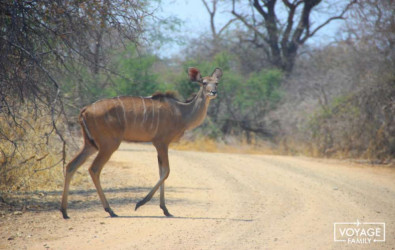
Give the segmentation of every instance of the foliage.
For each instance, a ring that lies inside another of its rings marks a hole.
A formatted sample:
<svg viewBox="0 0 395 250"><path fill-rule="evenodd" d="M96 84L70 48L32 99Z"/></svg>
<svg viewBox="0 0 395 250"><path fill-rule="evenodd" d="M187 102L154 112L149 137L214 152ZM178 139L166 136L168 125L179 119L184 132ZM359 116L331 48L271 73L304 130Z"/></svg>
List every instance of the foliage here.
<svg viewBox="0 0 395 250"><path fill-rule="evenodd" d="M84 0L56 1L49 0L17 1L6 0L0 3L0 153L0 179L12 189L14 185L21 187L19 180L8 179L9 174L14 172L24 178L24 166L30 171L54 165L53 159L64 163L66 153L67 129L63 126L68 124L67 119L70 106L74 114L85 103L102 90L109 75L115 74L109 65L109 52L127 42L138 43L143 33L142 25L146 12L146 1L132 1L126 0L121 2ZM49 120L40 119L42 116ZM59 146L61 152L57 151Z"/></svg>
<svg viewBox="0 0 395 250"><path fill-rule="evenodd" d="M362 157L384 161L391 155L395 154L395 141L391 133L393 122L389 117L393 111L391 106L388 106L387 100L395 93L395 89L390 87L389 83L385 83L371 93L366 93L365 89L348 95L334 98L331 104L326 107L319 108L308 121L307 125L308 133L311 137L311 142L317 150L315 153L319 156L343 156L355 158ZM375 98L379 95L381 100ZM382 109L383 105L386 108Z"/></svg>
<svg viewBox="0 0 395 250"><path fill-rule="evenodd" d="M285 143L284 147L294 152L318 156L364 158L379 162L390 162L395 152L394 107L395 86L393 70L394 62L392 58L382 55L384 47L376 48L357 43L349 43L347 44L339 44L314 51L309 58L305 58L296 68L294 74L287 79L287 92L285 101L277 111L275 116L280 117L280 127L281 135L277 140Z"/></svg>
<svg viewBox="0 0 395 250"><path fill-rule="evenodd" d="M197 129L197 133L203 133L213 138L225 137L232 134L236 134L240 135L244 132L248 133L247 138L252 133L264 136L271 136L271 133L265 124L265 117L266 113L274 109L281 99L280 84L282 80L282 73L278 70L264 70L244 76L234 70L233 65L237 66L237 58L227 52L223 51L214 56L213 61L197 60L191 60L184 62L184 68L186 73L187 66L193 65L200 69L203 76L210 75L215 67L220 67L223 71L223 77L218 86L218 90L219 94L216 100L212 101L208 113L209 117L202 127ZM176 83L176 88L185 98L198 90L197 84L191 84L185 77L185 73Z"/></svg>
<svg viewBox="0 0 395 250"><path fill-rule="evenodd" d="M184 99L198 91L199 85L188 80L186 73L188 67L197 66L203 75L210 75L215 67L221 67L225 74L218 87L218 98L211 102L206 121L194 133L226 142L231 137L251 143L263 138L282 147L286 153L301 153L318 156L363 157L388 163L395 154L394 98L395 94L393 22L393 1L346 1L341 3L341 8L333 8L323 1L250 1L249 8L241 8L247 1L233 1L233 17L219 29L214 19L222 1L202 1L210 15L211 33L205 30L195 39L188 41L172 33L182 24L175 18L157 18L148 11L153 1L94 1L90 0L52 1L5 1L0 4L0 181L2 190L26 189L37 181L33 178L41 174L46 181L52 178L53 170L58 169L64 160L68 131L66 126L75 123L80 108L101 98L119 95L149 96L156 91L177 90ZM348 18L336 43L327 46L309 47L306 42L332 20L342 18L347 14ZM153 53L154 49L161 50L168 41L188 43L182 57L162 59ZM330 18L322 23L313 22L314 13L327 11ZM287 11L287 18L279 18L279 5ZM145 41L152 46L140 46Z"/></svg>
<svg viewBox="0 0 395 250"><path fill-rule="evenodd" d="M148 96L156 91L160 91L164 88L158 84L158 74L154 74L153 66L157 59L154 55L144 54L138 55L135 45L129 45L117 56L115 64L117 64L119 75L114 80L114 84L107 91L110 96L123 95L127 95Z"/></svg>
<svg viewBox="0 0 395 250"><path fill-rule="evenodd" d="M47 106L57 104L61 101L59 76L67 72L74 74L79 71L70 67L83 64L96 74L105 66L105 52L113 43L116 38L118 43L127 40L136 42L141 34L140 22L144 14L144 2L124 1L120 4L109 1L51 1L45 0L43 1L4 1L0 6L0 11L2 20L0 31L0 70L8 74L0 74L0 99L2 106L8 106L11 115L13 111L13 102L7 103L5 96L11 96L21 101L29 100L35 102L39 101Z"/></svg>
<svg viewBox="0 0 395 250"><path fill-rule="evenodd" d="M69 74L63 76L62 79L61 90L62 92L66 110L65 110L67 114L77 115L82 107L97 100L109 96L106 90L109 86L108 82L110 78L105 74L101 72L93 75L89 68L85 65L73 65L73 70L77 71L75 75ZM75 76L78 75L77 80Z"/></svg>
<svg viewBox="0 0 395 250"><path fill-rule="evenodd" d="M0 131L2 136L0 140L0 195L2 192L15 191L48 190L61 187L62 183L62 165L64 161L63 151L61 142L54 132L52 124L52 119L46 107L42 106L38 109L34 108L33 105L27 105L20 108L14 121L4 113L0 113ZM64 120L59 120L57 125L60 129L64 129Z"/></svg>
<svg viewBox="0 0 395 250"><path fill-rule="evenodd" d="M226 32L217 35L214 19L216 7L221 2L213 1L203 1L210 16L212 35L205 33L190 42L186 54L204 68L207 61L219 64L218 58L222 58L228 68L219 87L219 96L211 105L209 112L210 120L199 129L207 135L224 138L235 135L250 142L257 138L271 138L275 145L286 153L300 153L317 156L344 157L361 157L380 162L391 162L395 153L394 106L395 86L394 79L393 18L392 1L348 1L337 3L329 9L328 3L321 1L251 1L249 8L241 8L247 2L233 1L233 14L239 21L228 20L234 25L228 27ZM347 16L345 24L341 29L341 36L336 37L337 42L324 46L306 46L306 42L328 23ZM323 22L314 22L315 14L325 12L329 19ZM286 14L288 18L278 18L280 8L288 10ZM273 67L284 70L285 78L280 78L281 72L272 71Z"/></svg>
<svg viewBox="0 0 395 250"><path fill-rule="evenodd" d="M277 70L263 70L256 73L252 73L246 81L244 85L240 78L238 82L233 80L227 87L229 89L228 93L234 94L233 98L234 100L234 105L239 107L242 112L248 110L252 111L257 107L265 107L265 109L272 110L279 101L281 96L279 89L280 84L282 76L281 72ZM229 75L231 76L231 78L236 76Z"/></svg>
<svg viewBox="0 0 395 250"><path fill-rule="evenodd" d="M244 131L249 143L253 134L263 137L274 137L273 131L266 125L266 115L271 111L275 110L281 99L282 94L280 89L280 85L282 81L282 73L278 70L263 70L256 73L251 73L249 76L245 77L229 72L228 76L224 76L224 88L223 99L226 109L225 115L221 118L222 122L222 131L226 134L239 134Z"/></svg>

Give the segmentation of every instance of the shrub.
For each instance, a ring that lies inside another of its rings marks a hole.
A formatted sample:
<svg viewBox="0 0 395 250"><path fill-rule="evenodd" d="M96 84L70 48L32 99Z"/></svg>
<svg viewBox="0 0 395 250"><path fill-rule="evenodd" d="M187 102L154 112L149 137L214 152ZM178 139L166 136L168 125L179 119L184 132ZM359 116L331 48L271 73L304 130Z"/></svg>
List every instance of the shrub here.
<svg viewBox="0 0 395 250"><path fill-rule="evenodd" d="M63 144L56 134L52 125L52 120L48 111L30 108L25 104L14 117L14 121L11 122L12 117L0 113L0 192L16 191L49 190L61 187L63 183L62 165L63 163ZM61 128L63 123L59 120L57 126Z"/></svg>

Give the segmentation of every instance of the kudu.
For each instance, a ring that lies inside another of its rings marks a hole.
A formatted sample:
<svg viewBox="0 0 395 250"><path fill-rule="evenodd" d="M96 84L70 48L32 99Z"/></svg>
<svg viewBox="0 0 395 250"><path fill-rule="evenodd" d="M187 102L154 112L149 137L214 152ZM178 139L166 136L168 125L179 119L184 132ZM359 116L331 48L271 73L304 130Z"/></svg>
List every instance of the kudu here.
<svg viewBox="0 0 395 250"><path fill-rule="evenodd" d="M105 211L109 213L112 218L117 216L110 207L101 187L100 180L100 174L103 167L120 145L121 141L136 142L152 142L157 151L160 176L159 180L146 197L136 204L135 210L149 201L160 186L160 207L166 216L171 216L165 205L164 188L164 183L169 175L168 147L170 143L176 141L183 135L185 131L196 127L202 123L206 115L210 100L217 96L217 85L222 75L222 69L216 68L211 76L201 77L200 71L195 68L188 68L189 79L200 84L200 90L192 100L184 103L179 101L169 94L155 94L149 98L126 96L100 100L82 109L79 116L80 123L84 140L84 144L81 150L66 167L64 187L62 197L61 210L64 219L68 219L67 210L67 202L70 182L73 175L89 156L98 151L97 155L90 166L89 171Z"/></svg>

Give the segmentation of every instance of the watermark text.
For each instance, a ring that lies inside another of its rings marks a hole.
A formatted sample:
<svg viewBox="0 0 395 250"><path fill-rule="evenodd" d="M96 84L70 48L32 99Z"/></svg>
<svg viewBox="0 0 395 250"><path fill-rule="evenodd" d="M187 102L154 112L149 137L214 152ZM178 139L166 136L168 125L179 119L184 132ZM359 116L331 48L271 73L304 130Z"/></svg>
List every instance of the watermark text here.
<svg viewBox="0 0 395 250"><path fill-rule="evenodd" d="M334 222L334 242L343 242L349 244L370 244L378 242L385 242L385 222L359 222L358 220L355 222Z"/></svg>

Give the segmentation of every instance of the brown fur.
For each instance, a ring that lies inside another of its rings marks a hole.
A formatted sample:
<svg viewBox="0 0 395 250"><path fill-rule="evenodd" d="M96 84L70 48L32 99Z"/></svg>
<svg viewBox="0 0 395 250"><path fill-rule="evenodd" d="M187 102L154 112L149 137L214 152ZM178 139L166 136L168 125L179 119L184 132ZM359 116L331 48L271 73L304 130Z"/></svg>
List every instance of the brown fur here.
<svg viewBox="0 0 395 250"><path fill-rule="evenodd" d="M160 179L144 199L137 203L136 209L150 200L156 191L160 188L160 206L166 216L171 216L165 205L164 190L164 182L167 178L170 171L168 155L168 147L170 143L179 139L186 130L195 128L202 123L205 118L210 100L216 97L217 84L223 71L216 69L211 76L202 78L198 69L189 67L189 76L192 81L200 82L204 81L197 95L188 103L177 102L173 92L157 93L149 98L126 96L100 100L82 109L79 120L83 131L84 144L81 150L66 167L65 178L61 207L63 218L67 219L67 203L70 181L75 172L86 160L89 156L98 151L89 171L105 211L109 213L111 217L117 216L111 209L100 184L100 173L105 164L117 149L122 141L143 142L152 142L158 152L158 161L160 172Z"/></svg>
<svg viewBox="0 0 395 250"><path fill-rule="evenodd" d="M194 68L189 68L188 73L191 81L195 81L200 78L200 73L198 69Z"/></svg>
<svg viewBox="0 0 395 250"><path fill-rule="evenodd" d="M189 96L191 97L188 97L186 101L185 102L185 103L189 103L192 102L195 97L196 97L197 93L193 93L193 94Z"/></svg>
<svg viewBox="0 0 395 250"><path fill-rule="evenodd" d="M155 92L152 96L151 98L155 100L158 100L163 101L167 98L177 100L175 101L179 101L178 97L178 93L177 93L173 91L166 91L165 93L159 92Z"/></svg>

